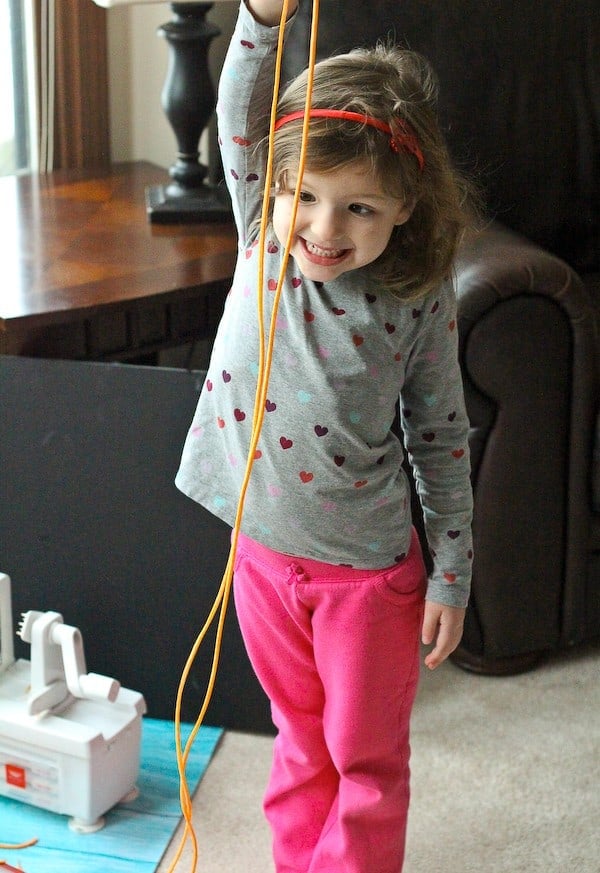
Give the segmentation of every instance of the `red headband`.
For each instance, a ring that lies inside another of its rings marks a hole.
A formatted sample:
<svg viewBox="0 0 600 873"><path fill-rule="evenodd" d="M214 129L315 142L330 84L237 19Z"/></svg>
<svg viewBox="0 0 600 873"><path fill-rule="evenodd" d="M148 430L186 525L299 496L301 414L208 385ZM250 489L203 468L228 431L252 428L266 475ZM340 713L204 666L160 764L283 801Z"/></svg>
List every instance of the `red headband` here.
<svg viewBox="0 0 600 873"><path fill-rule="evenodd" d="M402 149L412 154L417 159L421 172L426 164L416 137L405 121L397 120L401 130L397 134L393 131L390 125L382 121L360 113L345 110L323 109L310 109L308 118L336 118L365 124L375 128L387 134L390 138L390 146L394 152L398 152ZM274 129L278 130L284 125L292 121L304 119L305 111L296 111L282 117L276 121Z"/></svg>

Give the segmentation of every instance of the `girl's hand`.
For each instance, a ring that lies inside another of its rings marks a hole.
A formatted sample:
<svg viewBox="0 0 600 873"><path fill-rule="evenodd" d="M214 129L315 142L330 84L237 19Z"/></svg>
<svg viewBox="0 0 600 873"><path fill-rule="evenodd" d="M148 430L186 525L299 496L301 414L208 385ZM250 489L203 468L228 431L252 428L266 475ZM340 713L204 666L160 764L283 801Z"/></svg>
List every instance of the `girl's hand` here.
<svg viewBox="0 0 600 873"><path fill-rule="evenodd" d="M435 642L434 649L425 657L425 665L432 670L439 666L457 647L461 641L466 609L447 606L431 601L426 601L422 632L422 641L424 645L430 645Z"/></svg>
<svg viewBox="0 0 600 873"><path fill-rule="evenodd" d="M246 0L246 4L255 19L260 23L264 25L273 27L279 25L283 6L282 0ZM288 19L298 7L298 0L289 0L288 5Z"/></svg>

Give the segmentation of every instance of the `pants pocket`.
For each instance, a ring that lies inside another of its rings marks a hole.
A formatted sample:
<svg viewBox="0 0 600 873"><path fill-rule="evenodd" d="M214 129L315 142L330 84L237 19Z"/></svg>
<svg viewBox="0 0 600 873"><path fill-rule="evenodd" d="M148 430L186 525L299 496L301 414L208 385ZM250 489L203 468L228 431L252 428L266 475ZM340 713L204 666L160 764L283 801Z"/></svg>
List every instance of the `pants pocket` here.
<svg viewBox="0 0 600 873"><path fill-rule="evenodd" d="M385 571L375 579L374 586L379 595L388 601L402 606L411 596L416 594L420 597L425 595L426 583L426 570L418 537L413 529L410 552L402 561Z"/></svg>

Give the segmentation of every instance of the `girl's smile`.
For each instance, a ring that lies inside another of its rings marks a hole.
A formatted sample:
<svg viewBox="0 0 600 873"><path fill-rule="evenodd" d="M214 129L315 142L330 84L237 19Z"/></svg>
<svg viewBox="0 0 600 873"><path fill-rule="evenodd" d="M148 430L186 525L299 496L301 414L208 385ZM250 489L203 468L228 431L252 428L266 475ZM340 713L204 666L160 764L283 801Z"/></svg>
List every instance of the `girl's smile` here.
<svg viewBox="0 0 600 873"><path fill-rule="evenodd" d="M412 210L396 198L386 194L369 166L360 162L325 173L305 171L290 252L305 276L315 281L328 281L346 272L369 264L382 254L387 246L394 227L407 221ZM280 243L285 246L289 232L296 179L294 175L289 174L287 188L276 192L273 215L274 231Z"/></svg>
<svg viewBox="0 0 600 873"><path fill-rule="evenodd" d="M305 257L312 263L317 266L323 266L330 267L338 263L345 257L349 250L341 248L324 248L299 236L299 244L304 250Z"/></svg>

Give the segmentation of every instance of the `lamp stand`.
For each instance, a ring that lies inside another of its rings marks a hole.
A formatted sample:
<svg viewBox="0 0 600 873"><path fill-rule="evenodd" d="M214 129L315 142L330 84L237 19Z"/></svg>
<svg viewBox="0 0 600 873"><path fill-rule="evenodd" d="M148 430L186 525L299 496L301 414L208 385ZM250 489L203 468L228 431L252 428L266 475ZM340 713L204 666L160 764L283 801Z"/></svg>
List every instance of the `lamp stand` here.
<svg viewBox="0 0 600 873"><path fill-rule="evenodd" d="M208 48L212 39L220 34L219 29L205 19L214 3L172 2L173 19L159 28L158 33L166 38L169 45L169 64L162 94L162 105L176 137L178 149L177 159L168 172L172 181L165 186L153 186L146 190L147 212L150 222L162 224L228 221L231 217L231 206L226 189L209 184L206 178L208 168L199 161L199 139L214 110L215 94L208 67Z"/></svg>

